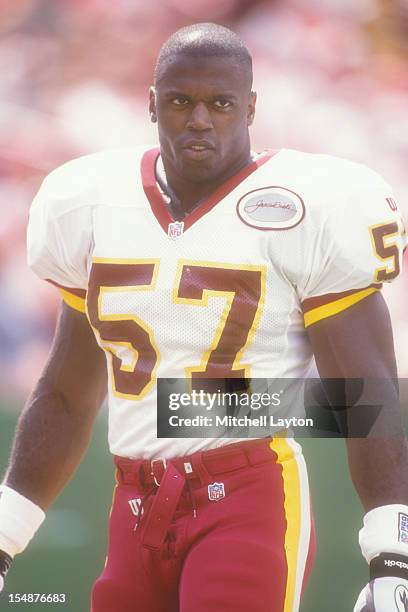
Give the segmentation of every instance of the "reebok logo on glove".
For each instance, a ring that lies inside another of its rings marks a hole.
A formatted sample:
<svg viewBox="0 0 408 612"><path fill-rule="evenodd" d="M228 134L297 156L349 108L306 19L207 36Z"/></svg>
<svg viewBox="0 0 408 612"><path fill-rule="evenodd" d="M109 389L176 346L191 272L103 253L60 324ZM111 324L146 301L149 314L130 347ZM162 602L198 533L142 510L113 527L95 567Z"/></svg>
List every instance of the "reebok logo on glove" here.
<svg viewBox="0 0 408 612"><path fill-rule="evenodd" d="M402 561L386 560L384 561L384 565L391 568L396 567L401 568L399 569L404 569L408 570L408 563Z"/></svg>

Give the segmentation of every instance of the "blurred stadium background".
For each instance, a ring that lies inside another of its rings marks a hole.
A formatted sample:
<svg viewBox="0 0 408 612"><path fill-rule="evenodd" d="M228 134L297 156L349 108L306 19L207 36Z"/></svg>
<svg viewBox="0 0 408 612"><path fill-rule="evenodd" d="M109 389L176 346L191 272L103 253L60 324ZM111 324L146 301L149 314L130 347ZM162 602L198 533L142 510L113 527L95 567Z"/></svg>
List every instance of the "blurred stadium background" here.
<svg viewBox="0 0 408 612"><path fill-rule="evenodd" d="M148 118L146 102L155 57L163 41L176 29L196 21L216 21L238 31L254 54L255 86L259 94L258 111L252 134L254 149L289 147L335 154L368 164L392 182L402 211L408 212L408 0L158 0L1 0L0 7L0 467L5 465L13 427L24 401L46 358L59 301L56 291L35 278L25 265L25 229L29 204L45 174L68 159L100 149L155 141L155 131ZM25 555L17 559L7 582L8 593L66 592L69 602L64 606L35 606L35 610L66 609L72 612L86 612L91 584L103 565L106 540L105 531L113 480L106 440L106 414L101 414L90 450L77 475L50 512L48 520ZM362 512L347 476L343 442L336 440L309 440L305 443L315 507L319 550L316 566L301 612L348 612L366 577L366 568L358 550L357 535ZM394 286L384 290L392 313L400 375L408 378L408 322L406 301L408 273ZM9 604L6 595L0 598L0 610L28 609L34 604Z"/></svg>

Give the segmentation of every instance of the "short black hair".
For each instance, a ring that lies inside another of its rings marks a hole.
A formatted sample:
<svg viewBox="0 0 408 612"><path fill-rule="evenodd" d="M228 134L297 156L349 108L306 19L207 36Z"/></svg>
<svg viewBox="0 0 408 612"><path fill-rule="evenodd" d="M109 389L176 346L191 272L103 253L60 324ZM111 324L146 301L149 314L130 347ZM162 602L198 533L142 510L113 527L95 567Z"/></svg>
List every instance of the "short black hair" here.
<svg viewBox="0 0 408 612"><path fill-rule="evenodd" d="M241 67L243 71L247 71L251 88L252 86L252 57L245 45L238 35L229 29L217 24L211 23L198 23L180 29L173 33L167 41L162 46L157 59L154 72L154 80L155 84L160 80L169 65L178 53L192 57L229 57L234 58Z"/></svg>

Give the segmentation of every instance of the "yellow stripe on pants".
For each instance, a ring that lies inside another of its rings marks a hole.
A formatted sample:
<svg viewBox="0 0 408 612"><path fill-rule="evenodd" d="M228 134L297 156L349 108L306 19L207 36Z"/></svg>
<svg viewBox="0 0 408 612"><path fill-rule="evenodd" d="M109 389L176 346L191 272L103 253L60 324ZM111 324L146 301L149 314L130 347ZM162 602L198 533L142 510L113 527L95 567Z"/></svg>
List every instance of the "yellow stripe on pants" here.
<svg viewBox="0 0 408 612"><path fill-rule="evenodd" d="M282 474L284 490L284 506L286 521L287 523L284 544L285 552L287 563L287 577L285 598L283 612L294 612L298 610L297 579L298 581L297 573L298 559L301 525L301 513L302 507L299 469L294 451L284 437L278 437L271 440L270 447L277 455L277 464L282 465Z"/></svg>

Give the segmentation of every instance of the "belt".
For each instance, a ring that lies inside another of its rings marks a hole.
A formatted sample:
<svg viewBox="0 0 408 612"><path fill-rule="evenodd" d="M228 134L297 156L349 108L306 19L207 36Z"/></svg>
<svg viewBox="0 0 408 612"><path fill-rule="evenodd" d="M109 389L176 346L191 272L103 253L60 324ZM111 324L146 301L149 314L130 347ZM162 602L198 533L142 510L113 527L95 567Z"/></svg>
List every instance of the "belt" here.
<svg viewBox="0 0 408 612"><path fill-rule="evenodd" d="M117 479L119 484L134 484L146 492L156 487L157 491L153 500L152 505L143 522L142 545L150 550L158 552L163 544L182 493L186 480L200 479L202 485L209 484L214 476L249 466L253 466L277 460L275 454L270 448L269 444L271 438L265 438L228 445L220 448L197 452L191 455L173 458L169 460L162 459L146 460L132 460L115 456L114 461L117 467Z"/></svg>
<svg viewBox="0 0 408 612"><path fill-rule="evenodd" d="M159 486L164 473L170 464L174 466L179 473L183 475L184 480L200 479L203 485L211 483L211 477L223 473L227 473L248 466L252 466L267 462L276 460L276 456L269 446L271 437L260 439L235 443L215 449L197 452L191 455L173 458L168 460L161 458L150 460L136 460L114 456L114 462L117 468L117 479L119 484L136 484L142 489L149 489L154 485Z"/></svg>

